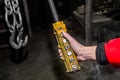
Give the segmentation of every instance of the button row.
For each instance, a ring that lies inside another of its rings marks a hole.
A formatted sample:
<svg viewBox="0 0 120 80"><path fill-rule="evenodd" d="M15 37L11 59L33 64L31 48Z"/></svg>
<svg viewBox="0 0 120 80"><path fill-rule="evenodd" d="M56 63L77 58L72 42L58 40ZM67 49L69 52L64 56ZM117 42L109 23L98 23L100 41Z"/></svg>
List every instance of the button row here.
<svg viewBox="0 0 120 80"><path fill-rule="evenodd" d="M60 35L62 38L64 44L68 43L67 42L67 41L64 37L63 39L63 34L60 34ZM73 64L72 67L72 69L77 69L77 65ZM71 56L72 54L71 50L70 52L69 50L67 53L68 56ZM74 58L71 58L69 59L72 64L74 62ZM71 46L67 45L65 47L66 50L70 49L70 47Z"/></svg>

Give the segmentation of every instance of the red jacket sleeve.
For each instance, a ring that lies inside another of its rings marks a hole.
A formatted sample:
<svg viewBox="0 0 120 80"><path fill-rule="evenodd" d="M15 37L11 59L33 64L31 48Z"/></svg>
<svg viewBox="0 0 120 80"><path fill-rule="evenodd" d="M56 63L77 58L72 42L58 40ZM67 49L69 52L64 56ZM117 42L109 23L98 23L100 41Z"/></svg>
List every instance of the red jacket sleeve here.
<svg viewBox="0 0 120 80"><path fill-rule="evenodd" d="M113 39L108 42L104 44L104 46L106 57L109 63L115 67L120 67L120 38L117 38Z"/></svg>

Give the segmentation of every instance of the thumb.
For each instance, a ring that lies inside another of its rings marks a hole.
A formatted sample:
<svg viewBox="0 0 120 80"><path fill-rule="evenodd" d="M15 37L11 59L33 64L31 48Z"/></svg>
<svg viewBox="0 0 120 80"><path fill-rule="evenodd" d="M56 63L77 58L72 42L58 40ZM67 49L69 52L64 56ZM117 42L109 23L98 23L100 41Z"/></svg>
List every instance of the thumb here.
<svg viewBox="0 0 120 80"><path fill-rule="evenodd" d="M65 32L62 32L64 37L71 43L75 41L75 39L69 34Z"/></svg>

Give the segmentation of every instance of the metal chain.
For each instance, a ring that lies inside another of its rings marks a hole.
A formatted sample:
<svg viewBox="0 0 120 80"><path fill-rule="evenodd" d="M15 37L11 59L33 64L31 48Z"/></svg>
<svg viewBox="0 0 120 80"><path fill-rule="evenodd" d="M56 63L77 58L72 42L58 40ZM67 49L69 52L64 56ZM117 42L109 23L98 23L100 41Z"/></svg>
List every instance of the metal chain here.
<svg viewBox="0 0 120 80"><path fill-rule="evenodd" d="M18 0L4 0L5 2L5 17L6 23L8 27L11 34L10 37L9 41L11 46L15 49L18 49L27 45L28 41L28 36L27 34L24 38L23 34L24 28L23 29L23 24L22 20L23 22L22 17L20 11L19 4Z"/></svg>

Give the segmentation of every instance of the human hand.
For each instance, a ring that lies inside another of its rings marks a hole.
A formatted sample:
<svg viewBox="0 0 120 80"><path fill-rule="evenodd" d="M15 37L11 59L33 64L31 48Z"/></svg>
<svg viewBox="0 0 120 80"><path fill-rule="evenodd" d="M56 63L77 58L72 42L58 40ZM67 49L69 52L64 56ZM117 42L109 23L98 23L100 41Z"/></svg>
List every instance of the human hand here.
<svg viewBox="0 0 120 80"><path fill-rule="evenodd" d="M95 54L96 48L96 46L91 46L87 47L81 44L77 41L71 36L67 33L65 32L63 32L63 36L69 41L71 47L76 54L78 60L83 60L81 61L88 60L95 60L96 58ZM58 49L59 54L60 52L60 57L63 58L62 54L62 50L60 49Z"/></svg>

